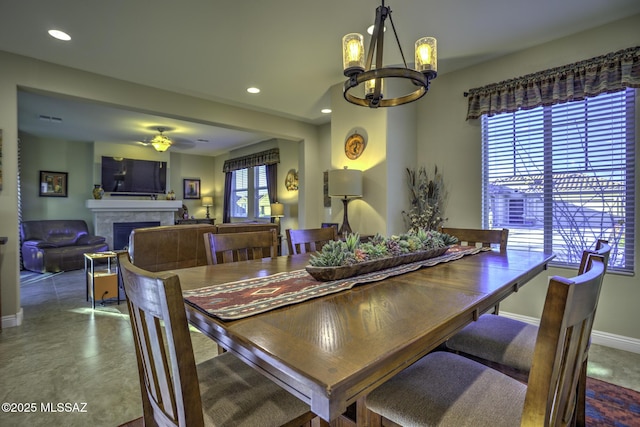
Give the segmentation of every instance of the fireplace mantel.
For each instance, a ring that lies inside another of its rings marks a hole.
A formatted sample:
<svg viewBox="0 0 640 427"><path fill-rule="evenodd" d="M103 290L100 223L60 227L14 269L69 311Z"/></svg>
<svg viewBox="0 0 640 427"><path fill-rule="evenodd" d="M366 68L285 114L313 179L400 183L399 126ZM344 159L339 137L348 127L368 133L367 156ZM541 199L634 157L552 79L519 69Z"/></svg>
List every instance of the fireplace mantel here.
<svg viewBox="0 0 640 427"><path fill-rule="evenodd" d="M174 212L182 207L182 200L119 200L101 199L99 200L91 199L86 201L86 207L94 212L99 211L169 211Z"/></svg>
<svg viewBox="0 0 640 427"><path fill-rule="evenodd" d="M183 205L182 200L121 200L102 199L98 200L92 199L86 201L86 207L93 212L94 231L95 235L104 236L110 249L114 249L113 243L113 223L157 222L161 225L173 225L175 220L175 214Z"/></svg>

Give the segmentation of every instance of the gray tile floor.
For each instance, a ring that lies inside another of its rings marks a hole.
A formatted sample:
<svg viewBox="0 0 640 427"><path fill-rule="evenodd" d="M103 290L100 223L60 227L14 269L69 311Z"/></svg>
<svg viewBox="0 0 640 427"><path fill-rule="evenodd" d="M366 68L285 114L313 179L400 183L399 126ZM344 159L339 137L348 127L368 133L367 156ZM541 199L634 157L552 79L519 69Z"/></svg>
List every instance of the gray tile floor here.
<svg viewBox="0 0 640 427"><path fill-rule="evenodd" d="M25 320L21 326L5 329L0 333L0 400L17 404L12 409L21 409L20 413L0 412L0 426L115 426L141 416L141 404L137 370L130 326L125 303L108 303L93 310L86 300L84 276L82 269L44 277L37 275L35 281L22 281L21 297ZM589 375L598 378L640 391L640 354L631 353L594 345L590 353ZM216 346L212 341L193 330L192 336L197 362L217 355ZM62 411L58 410L58 403L68 404Z"/></svg>

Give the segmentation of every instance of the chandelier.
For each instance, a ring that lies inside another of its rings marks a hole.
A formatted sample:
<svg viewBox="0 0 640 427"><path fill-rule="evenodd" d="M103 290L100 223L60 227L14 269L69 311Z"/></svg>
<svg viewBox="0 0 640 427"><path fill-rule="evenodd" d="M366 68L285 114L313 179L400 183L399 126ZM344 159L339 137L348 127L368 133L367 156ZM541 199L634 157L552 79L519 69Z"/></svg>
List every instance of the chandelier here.
<svg viewBox="0 0 640 427"><path fill-rule="evenodd" d="M353 104L372 108L397 106L417 100L426 94L431 80L437 78L437 60L436 39L432 37L423 37L415 42L415 70L408 67L401 47L391 15L391 9L384 4L383 0L381 6L377 7L371 42L365 63L363 36L358 33L351 33L343 36L343 61L344 75L349 79L344 83L343 94L345 99ZM383 67L384 23L388 17L405 67ZM417 87L414 91L411 85L408 93L402 92L399 96L383 99L383 81L393 79L407 79ZM361 85L364 91L364 95L358 95L351 90ZM375 64L373 61L375 52Z"/></svg>
<svg viewBox="0 0 640 427"><path fill-rule="evenodd" d="M163 135L165 128L158 128L159 134L154 137L151 141L151 145L159 152L163 152L167 150L172 144L171 140L167 137Z"/></svg>

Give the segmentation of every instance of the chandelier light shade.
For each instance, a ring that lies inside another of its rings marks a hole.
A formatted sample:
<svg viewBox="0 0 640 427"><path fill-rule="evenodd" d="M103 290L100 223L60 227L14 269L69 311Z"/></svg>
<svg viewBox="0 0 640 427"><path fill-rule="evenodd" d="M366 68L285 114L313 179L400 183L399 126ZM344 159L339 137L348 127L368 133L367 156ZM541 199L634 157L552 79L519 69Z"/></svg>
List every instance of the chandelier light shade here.
<svg viewBox="0 0 640 427"><path fill-rule="evenodd" d="M362 197L362 171L358 170L351 170L346 168L342 169L332 170L328 172L328 186L329 196L334 197L341 197L344 209L343 214L343 223L339 230L339 235L351 234L352 230L349 224L348 217L348 203L350 199Z"/></svg>
<svg viewBox="0 0 640 427"><path fill-rule="evenodd" d="M343 63L344 75L349 79L344 83L343 94L345 99L356 105L374 108L381 107L390 107L405 104L421 98L429 89L430 81L437 77L437 58L436 39L432 37L424 37L415 42L415 69L408 68L391 15L391 9L384 4L382 0L382 4L377 8L370 46L365 61L365 54L363 36L357 33L351 33L343 36ZM384 32L386 19L389 19L405 67L384 67L383 60ZM383 81L394 78L408 80L413 84L408 92L392 97L384 98ZM362 85L364 89L359 92L355 89Z"/></svg>
<svg viewBox="0 0 640 427"><path fill-rule="evenodd" d="M154 137L151 141L151 145L159 152L163 152L170 148L172 144L171 140L167 137L163 135L164 128L158 128L159 134Z"/></svg>
<svg viewBox="0 0 640 427"><path fill-rule="evenodd" d="M209 219L210 219L210 213L209 208L213 206L213 197L211 196L206 196L202 197L202 206L206 207L206 218Z"/></svg>

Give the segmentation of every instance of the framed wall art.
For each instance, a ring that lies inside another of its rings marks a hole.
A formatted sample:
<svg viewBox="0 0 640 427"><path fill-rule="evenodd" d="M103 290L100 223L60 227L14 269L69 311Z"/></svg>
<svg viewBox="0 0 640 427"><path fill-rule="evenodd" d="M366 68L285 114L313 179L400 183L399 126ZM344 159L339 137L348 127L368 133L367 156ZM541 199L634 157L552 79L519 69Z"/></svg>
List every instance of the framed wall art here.
<svg viewBox="0 0 640 427"><path fill-rule="evenodd" d="M200 187L201 183L200 179L183 179L183 189L184 199L201 199L201 192Z"/></svg>
<svg viewBox="0 0 640 427"><path fill-rule="evenodd" d="M40 171L39 197L68 197L68 173L66 172Z"/></svg>

